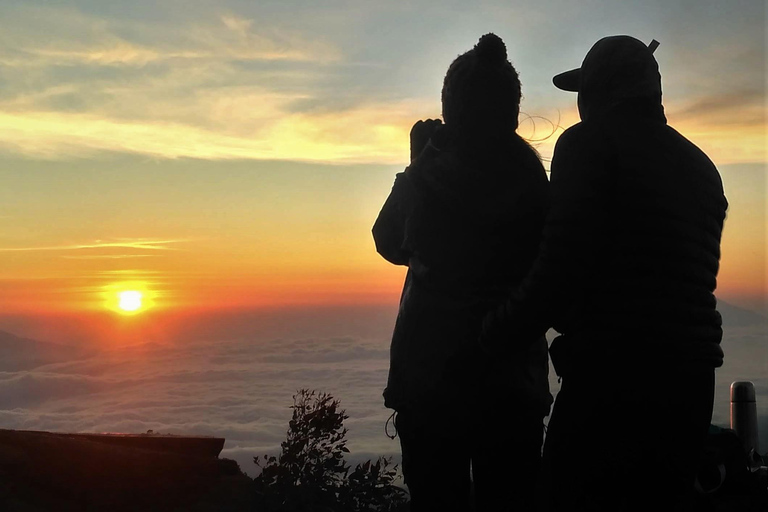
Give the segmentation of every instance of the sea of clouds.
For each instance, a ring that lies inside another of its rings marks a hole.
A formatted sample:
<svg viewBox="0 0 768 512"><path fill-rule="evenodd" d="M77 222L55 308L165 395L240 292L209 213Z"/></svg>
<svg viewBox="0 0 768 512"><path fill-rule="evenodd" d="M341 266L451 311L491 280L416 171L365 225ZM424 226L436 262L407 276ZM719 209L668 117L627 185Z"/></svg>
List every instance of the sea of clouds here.
<svg viewBox="0 0 768 512"><path fill-rule="evenodd" d="M354 460L397 453L398 444L384 436L384 424L389 414L382 404L381 391L386 381L388 354L386 341L339 337L335 338L276 339L264 342L241 340L218 342L197 342L167 347L154 345L90 353L81 358L48 364L25 370L0 372L0 424L2 428L74 432L145 432L210 435L227 438L223 457L235 459L250 474L255 473L254 456L277 452L286 432L291 413L292 396L300 387L329 392L341 401L348 414L349 444Z"/></svg>
<svg viewBox="0 0 768 512"><path fill-rule="evenodd" d="M243 334L223 340L202 339L164 344L153 343L99 350L21 341L10 336L0 337L0 428L71 432L114 432L213 435L227 439L221 456L236 460L247 474L257 474L253 456L277 453L291 415L292 396L300 387L329 392L340 401L348 416L349 461L354 463L384 455L399 461L399 442L385 436L385 423L391 412L384 408L381 393L386 383L390 329L395 316L391 316L368 331L351 328L343 322L325 323L320 336L301 336L299 331L311 329L308 325L301 329L284 330L292 335L268 338ZM768 449L768 333L759 318L747 315L748 321L727 328L723 344L727 362L718 372L713 424L729 426L729 384L735 380L752 380L757 389L763 453ZM555 374L550 379L554 394L559 389ZM678 389L667 398L684 400ZM648 418L648 422L663 425L664 418Z"/></svg>

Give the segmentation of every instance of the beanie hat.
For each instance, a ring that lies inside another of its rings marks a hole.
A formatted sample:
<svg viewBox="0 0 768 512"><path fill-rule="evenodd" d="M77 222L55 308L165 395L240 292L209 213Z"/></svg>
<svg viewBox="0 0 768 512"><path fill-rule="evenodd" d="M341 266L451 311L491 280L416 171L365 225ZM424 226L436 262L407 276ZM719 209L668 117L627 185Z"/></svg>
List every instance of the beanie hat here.
<svg viewBox="0 0 768 512"><path fill-rule="evenodd" d="M486 134L497 131L501 133L508 130L515 131L518 125L519 105L521 97L521 87L517 71L507 59L506 46L498 36L492 33L488 33L480 38L474 48L457 57L450 66L445 77L442 92L443 119L448 126L453 126L461 132L472 133L482 132Z"/></svg>

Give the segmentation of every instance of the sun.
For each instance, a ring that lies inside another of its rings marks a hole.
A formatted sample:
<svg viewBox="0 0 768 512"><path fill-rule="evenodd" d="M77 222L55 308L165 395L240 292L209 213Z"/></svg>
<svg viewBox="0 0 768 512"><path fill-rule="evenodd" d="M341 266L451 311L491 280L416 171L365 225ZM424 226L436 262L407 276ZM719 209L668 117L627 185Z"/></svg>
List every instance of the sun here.
<svg viewBox="0 0 768 512"><path fill-rule="evenodd" d="M141 281L123 281L105 285L102 289L103 306L107 309L115 313L125 316L133 316L142 314L155 308L156 304L157 292L152 290L148 283Z"/></svg>
<svg viewBox="0 0 768 512"><path fill-rule="evenodd" d="M126 290L118 293L118 308L126 312L136 312L142 308L142 303L143 295L140 291L134 290Z"/></svg>

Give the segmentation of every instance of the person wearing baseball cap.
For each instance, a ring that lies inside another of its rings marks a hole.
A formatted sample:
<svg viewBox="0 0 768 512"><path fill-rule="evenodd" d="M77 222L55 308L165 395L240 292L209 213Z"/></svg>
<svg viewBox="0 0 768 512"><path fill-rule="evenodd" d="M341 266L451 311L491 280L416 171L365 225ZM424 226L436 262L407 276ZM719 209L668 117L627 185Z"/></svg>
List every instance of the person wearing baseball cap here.
<svg viewBox="0 0 768 512"><path fill-rule="evenodd" d="M552 327L560 334L550 345L550 356L561 382L548 427L544 450L544 481L551 511L643 511L662 504L679 511L692 504L697 467L711 420L714 392L714 370L723 363L721 319L714 294L719 263L721 234L728 205L717 168L700 149L667 124L662 103L661 75L653 53L658 43L647 44L622 34L601 39L589 50L580 67L557 75L552 79L557 88L578 93L577 103L581 121L564 132L557 141L551 167L551 208L545 225L538 258L517 292L485 318L480 345L493 355L523 349L527 342Z"/></svg>

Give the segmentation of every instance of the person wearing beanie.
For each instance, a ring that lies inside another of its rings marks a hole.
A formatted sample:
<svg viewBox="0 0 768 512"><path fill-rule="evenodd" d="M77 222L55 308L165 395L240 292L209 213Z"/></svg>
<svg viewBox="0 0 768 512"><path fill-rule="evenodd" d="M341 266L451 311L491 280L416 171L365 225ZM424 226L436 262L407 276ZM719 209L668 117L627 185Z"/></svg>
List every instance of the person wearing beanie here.
<svg viewBox="0 0 768 512"><path fill-rule="evenodd" d="M487 34L469 51L454 59L446 75L442 91L443 120L417 121L411 132L411 163L397 178L372 230L378 252L391 263L408 267L391 344L389 377L384 394L385 406L395 410L395 424L402 448L402 469L411 497L411 510L476 511L531 510L540 467L543 422L552 402L548 384L547 340L539 334L522 354L488 358L475 349L484 314L517 287L535 258L548 205L548 179L537 154L516 132L521 94L519 76L508 60L505 44L495 34Z"/></svg>
<svg viewBox="0 0 768 512"><path fill-rule="evenodd" d="M516 293L486 317L480 343L490 355L524 351L531 340L553 326L561 335L552 342L550 353L554 367L562 381L549 423L544 450L544 482L552 511L646 511L665 504L672 510L695 510L695 478L711 419L714 396L714 372L723 362L721 321L714 294L719 263L721 234L728 204L717 168L701 150L668 125L661 100L661 77L653 53L659 43L648 45L630 36L612 36L601 39L588 52L580 68L557 75L553 80L556 87L576 93L581 122L567 129L557 141L551 168L551 205L538 258Z"/></svg>

